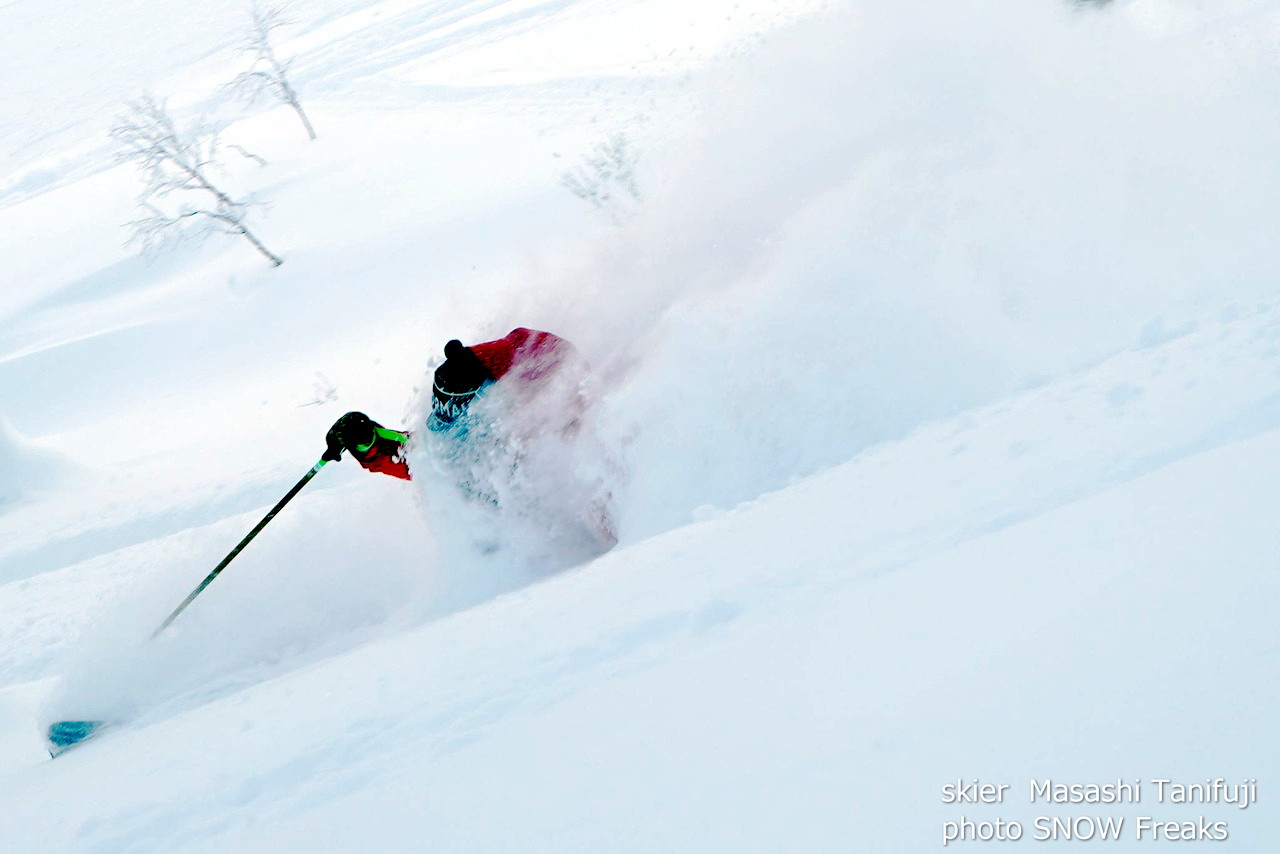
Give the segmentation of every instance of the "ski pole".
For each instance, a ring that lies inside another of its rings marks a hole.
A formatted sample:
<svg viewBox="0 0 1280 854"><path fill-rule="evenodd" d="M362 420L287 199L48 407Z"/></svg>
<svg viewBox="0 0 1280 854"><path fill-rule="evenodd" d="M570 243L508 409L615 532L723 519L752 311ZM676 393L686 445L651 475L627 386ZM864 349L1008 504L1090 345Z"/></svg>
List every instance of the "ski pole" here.
<svg viewBox="0 0 1280 854"><path fill-rule="evenodd" d="M152 634L152 638L156 637L175 620L220 573L305 485L317 474L327 461L321 458L265 516L203 580Z"/></svg>

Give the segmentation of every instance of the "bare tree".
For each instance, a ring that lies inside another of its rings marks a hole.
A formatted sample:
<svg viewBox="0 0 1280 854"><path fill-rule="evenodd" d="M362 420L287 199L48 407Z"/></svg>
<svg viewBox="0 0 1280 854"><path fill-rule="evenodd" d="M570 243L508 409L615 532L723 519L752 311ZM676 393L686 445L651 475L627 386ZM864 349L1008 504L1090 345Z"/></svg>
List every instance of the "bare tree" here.
<svg viewBox="0 0 1280 854"><path fill-rule="evenodd" d="M562 174L561 182L573 195L586 201L594 208L604 213L616 224L620 224L629 214L630 206L641 199L635 174L637 159L624 134L616 133L595 146L592 152L583 156L575 168Z"/></svg>
<svg viewBox="0 0 1280 854"><path fill-rule="evenodd" d="M203 123L188 131L180 130L163 104L148 94L128 105L128 111L111 131L111 136L121 148L120 161L136 163L143 176L144 186L138 202L147 215L131 223L134 233L131 241L154 247L185 233L182 226L189 222L202 223L205 229L243 236L274 266L280 266L282 259L270 251L244 222L250 202L233 199L213 182L212 177L218 169L220 144L216 130Z"/></svg>
<svg viewBox="0 0 1280 854"><path fill-rule="evenodd" d="M300 404L298 408L320 405L338 400L338 393L336 385L322 372L316 371L313 383L313 399L306 403Z"/></svg>
<svg viewBox="0 0 1280 854"><path fill-rule="evenodd" d="M238 75L227 87L251 100L265 93L292 108L300 119L310 140L315 140L317 135L300 102L297 91L287 78L292 61L281 62L276 55L271 40L272 32L295 22L285 16L284 9L278 6L264 6L255 0L250 8L251 26L242 49L254 57L249 70Z"/></svg>

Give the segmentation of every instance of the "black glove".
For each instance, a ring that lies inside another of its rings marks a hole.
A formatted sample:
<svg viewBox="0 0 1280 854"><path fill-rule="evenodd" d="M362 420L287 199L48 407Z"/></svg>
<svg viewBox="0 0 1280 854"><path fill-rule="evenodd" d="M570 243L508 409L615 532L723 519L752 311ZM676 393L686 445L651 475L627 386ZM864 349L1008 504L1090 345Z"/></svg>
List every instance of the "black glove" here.
<svg viewBox="0 0 1280 854"><path fill-rule="evenodd" d="M322 457L324 461L339 462L343 450L353 450L358 445L368 445L376 438L375 428L376 424L364 414L360 412L348 412L335 421L326 435L327 448Z"/></svg>
<svg viewBox="0 0 1280 854"><path fill-rule="evenodd" d="M340 461L343 448L338 433L338 425L336 424L330 428L326 436L327 449L320 459L330 462L335 462Z"/></svg>

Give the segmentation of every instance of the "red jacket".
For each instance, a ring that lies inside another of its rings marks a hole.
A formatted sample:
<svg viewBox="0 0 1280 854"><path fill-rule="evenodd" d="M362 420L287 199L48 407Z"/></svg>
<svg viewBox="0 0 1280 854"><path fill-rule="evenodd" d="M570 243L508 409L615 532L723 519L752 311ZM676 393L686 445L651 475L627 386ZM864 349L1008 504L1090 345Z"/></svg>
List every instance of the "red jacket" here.
<svg viewBox="0 0 1280 854"><path fill-rule="evenodd" d="M551 333L518 327L503 338L471 346L471 350L497 381L514 370L513 377L524 382L533 382L556 370L572 351L572 345L566 340Z"/></svg>

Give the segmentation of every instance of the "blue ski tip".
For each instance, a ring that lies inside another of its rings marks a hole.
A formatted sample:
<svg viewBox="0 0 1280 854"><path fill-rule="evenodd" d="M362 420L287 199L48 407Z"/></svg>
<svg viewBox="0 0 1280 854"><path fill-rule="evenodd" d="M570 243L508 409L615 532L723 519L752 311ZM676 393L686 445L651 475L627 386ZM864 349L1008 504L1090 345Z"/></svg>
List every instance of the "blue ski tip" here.
<svg viewBox="0 0 1280 854"><path fill-rule="evenodd" d="M49 751L52 757L56 757L67 750L97 734L106 724L102 721L60 721L51 725L48 734L48 740L51 745Z"/></svg>

